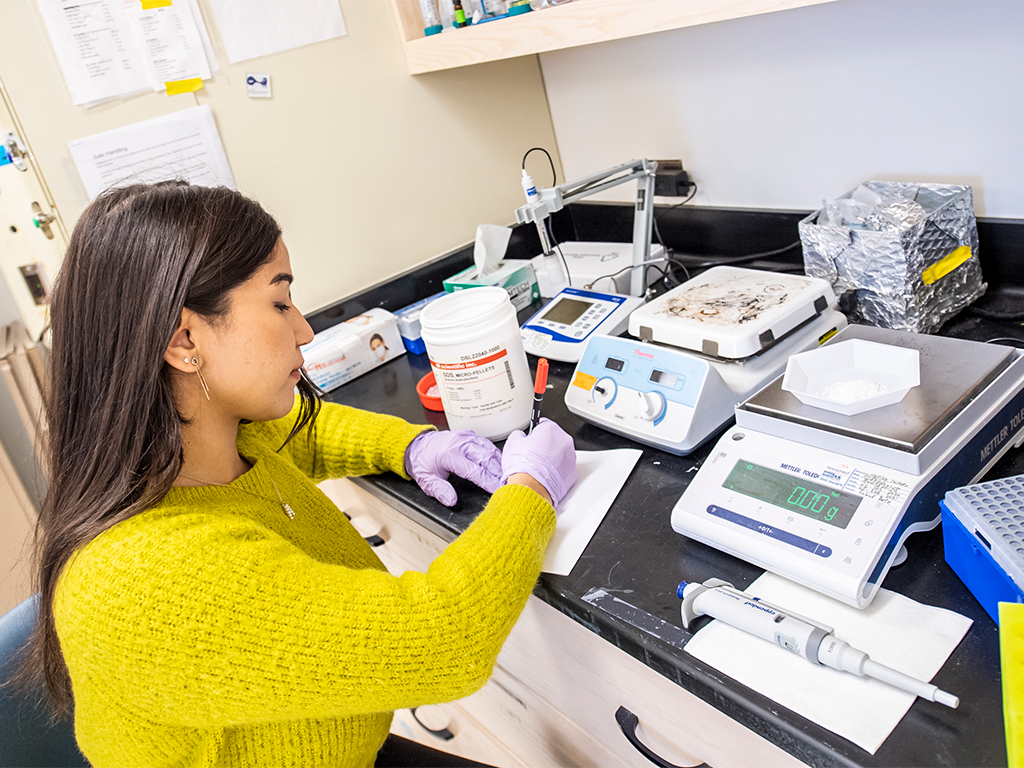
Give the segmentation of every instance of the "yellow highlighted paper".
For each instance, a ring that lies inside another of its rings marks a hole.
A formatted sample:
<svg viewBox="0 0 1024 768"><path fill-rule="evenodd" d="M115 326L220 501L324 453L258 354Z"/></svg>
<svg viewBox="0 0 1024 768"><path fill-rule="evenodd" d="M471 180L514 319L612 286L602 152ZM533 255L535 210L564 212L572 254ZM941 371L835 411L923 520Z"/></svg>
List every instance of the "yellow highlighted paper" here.
<svg viewBox="0 0 1024 768"><path fill-rule="evenodd" d="M173 95L182 93L193 92L199 90L203 87L203 82L201 78L196 77L175 81L165 83L167 95Z"/></svg>
<svg viewBox="0 0 1024 768"><path fill-rule="evenodd" d="M964 245L957 248L941 260L925 270L922 274L922 278L925 285L930 285L943 277L971 258L971 251L970 246Z"/></svg>
<svg viewBox="0 0 1024 768"><path fill-rule="evenodd" d="M164 7L168 7L172 5L172 0L141 0L142 10L149 10Z"/></svg>
<svg viewBox="0 0 1024 768"><path fill-rule="evenodd" d="M1008 765L1012 767L1024 765L1024 604L1002 602L998 604L1004 719L1007 745Z"/></svg>

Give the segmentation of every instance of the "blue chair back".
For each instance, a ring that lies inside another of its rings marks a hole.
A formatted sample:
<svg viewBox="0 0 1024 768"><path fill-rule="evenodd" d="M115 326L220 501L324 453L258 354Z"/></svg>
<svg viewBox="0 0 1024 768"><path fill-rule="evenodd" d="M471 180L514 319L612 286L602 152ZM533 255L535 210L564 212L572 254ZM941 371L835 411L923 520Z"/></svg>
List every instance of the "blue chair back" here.
<svg viewBox="0 0 1024 768"><path fill-rule="evenodd" d="M48 693L42 684L34 691L16 691L4 684L18 664L20 655L38 618L38 595L35 595L0 617L0 768L88 768L89 764L77 747L72 717L57 721L52 720Z"/></svg>

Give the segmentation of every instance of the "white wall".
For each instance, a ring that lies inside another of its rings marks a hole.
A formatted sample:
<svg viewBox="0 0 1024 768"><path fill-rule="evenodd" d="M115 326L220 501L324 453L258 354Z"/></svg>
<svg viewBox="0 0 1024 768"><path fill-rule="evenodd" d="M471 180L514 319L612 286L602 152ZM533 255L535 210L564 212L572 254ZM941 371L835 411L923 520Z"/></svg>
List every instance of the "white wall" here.
<svg viewBox="0 0 1024 768"><path fill-rule="evenodd" d="M869 179L967 183L973 186L979 216L1024 218L1024 3L1019 0L843 0L823 5L544 54L540 57L563 168L570 181L635 157L680 158L700 186L693 204L761 208L812 209ZM610 199L628 199L632 191L622 187Z"/></svg>

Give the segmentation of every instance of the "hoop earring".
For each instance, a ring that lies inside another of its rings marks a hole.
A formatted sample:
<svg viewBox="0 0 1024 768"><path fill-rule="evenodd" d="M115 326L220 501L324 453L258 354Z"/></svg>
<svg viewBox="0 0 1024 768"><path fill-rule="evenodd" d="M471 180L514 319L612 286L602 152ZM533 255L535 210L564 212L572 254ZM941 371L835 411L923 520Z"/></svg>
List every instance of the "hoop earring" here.
<svg viewBox="0 0 1024 768"><path fill-rule="evenodd" d="M193 357L190 358L186 357L184 362L190 363L194 366L205 394L208 401L210 400L210 390L201 371L197 358Z"/></svg>

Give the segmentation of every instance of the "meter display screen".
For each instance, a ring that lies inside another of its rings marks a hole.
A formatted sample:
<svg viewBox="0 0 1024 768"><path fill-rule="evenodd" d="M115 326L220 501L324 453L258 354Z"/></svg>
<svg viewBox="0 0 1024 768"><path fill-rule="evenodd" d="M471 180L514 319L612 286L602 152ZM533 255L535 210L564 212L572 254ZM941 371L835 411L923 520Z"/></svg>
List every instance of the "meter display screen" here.
<svg viewBox="0 0 1024 768"><path fill-rule="evenodd" d="M619 372L623 371L624 361L617 359L609 357L606 362L605 367L614 371Z"/></svg>
<svg viewBox="0 0 1024 768"><path fill-rule="evenodd" d="M676 374L666 372L654 369L651 373L649 378L651 382L660 384L667 387L674 387L678 378Z"/></svg>
<svg viewBox="0 0 1024 768"><path fill-rule="evenodd" d="M591 302L582 301L574 299L562 298L542 315L542 319L568 326L575 322L584 312L592 306Z"/></svg>
<svg viewBox="0 0 1024 768"><path fill-rule="evenodd" d="M741 460L737 462L722 486L785 510L797 513L845 530L863 497L847 493Z"/></svg>

